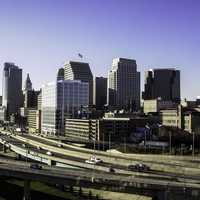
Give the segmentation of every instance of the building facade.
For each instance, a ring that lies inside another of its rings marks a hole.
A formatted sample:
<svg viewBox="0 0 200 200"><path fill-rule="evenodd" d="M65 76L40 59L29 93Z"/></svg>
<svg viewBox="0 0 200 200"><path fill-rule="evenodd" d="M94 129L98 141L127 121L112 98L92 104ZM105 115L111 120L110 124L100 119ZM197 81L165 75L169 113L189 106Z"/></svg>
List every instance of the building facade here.
<svg viewBox="0 0 200 200"><path fill-rule="evenodd" d="M107 78L101 77L95 77L93 87L94 88L93 93L93 103L96 107L97 110L101 110L104 109L104 106L107 102Z"/></svg>
<svg viewBox="0 0 200 200"><path fill-rule="evenodd" d="M195 109L185 108L180 105L179 105L177 109L173 109L161 110L160 113L161 121L162 125L172 127L178 128L186 131L190 133L196 132L200 130L200 112L197 112Z"/></svg>
<svg viewBox="0 0 200 200"><path fill-rule="evenodd" d="M62 80L64 80L64 68L59 68L57 75L57 81Z"/></svg>
<svg viewBox="0 0 200 200"><path fill-rule="evenodd" d="M64 74L65 80L80 80L80 81L89 83L89 104L92 105L93 103L93 77L89 64L87 63L71 61L70 62L65 64L64 67Z"/></svg>
<svg viewBox="0 0 200 200"><path fill-rule="evenodd" d="M144 87L143 98L144 100L148 100L160 98L165 101L171 101L180 102L180 71L172 68L166 69L155 69L145 72L145 83Z"/></svg>
<svg viewBox="0 0 200 200"><path fill-rule="evenodd" d="M22 69L21 69L13 63L6 63L4 64L3 75L3 89L2 106L5 108L6 112L5 117L6 119L4 120L9 120L11 114L15 114L20 112L20 107L22 106L23 102L22 83Z"/></svg>
<svg viewBox="0 0 200 200"><path fill-rule="evenodd" d="M84 140L86 141L91 140L98 140L98 120L92 119L65 119L65 136L71 138L71 139Z"/></svg>
<svg viewBox="0 0 200 200"><path fill-rule="evenodd" d="M133 111L138 110L140 106L140 72L137 71L137 65L135 60L122 58L115 58L117 59L113 59L112 68L108 76L108 89L107 102L109 106L112 106L117 108L118 109L132 110Z"/></svg>
<svg viewBox="0 0 200 200"><path fill-rule="evenodd" d="M41 110L34 109L32 108L33 109L28 109L28 129L30 133L37 133L35 132L40 133L41 131Z"/></svg>
<svg viewBox="0 0 200 200"><path fill-rule="evenodd" d="M89 87L88 83L75 80L67 80L63 81L58 81L50 83L43 85L42 90L42 132L49 134L54 134L52 135L60 134L64 135L64 128L65 118L75 117L79 114L78 113L82 106L87 106L89 102Z"/></svg>
<svg viewBox="0 0 200 200"><path fill-rule="evenodd" d="M152 113L157 113L161 110L164 109L168 109L177 108L178 104L174 102L170 101L165 101L158 98L159 99L145 100L144 99L143 106L143 111L145 114Z"/></svg>

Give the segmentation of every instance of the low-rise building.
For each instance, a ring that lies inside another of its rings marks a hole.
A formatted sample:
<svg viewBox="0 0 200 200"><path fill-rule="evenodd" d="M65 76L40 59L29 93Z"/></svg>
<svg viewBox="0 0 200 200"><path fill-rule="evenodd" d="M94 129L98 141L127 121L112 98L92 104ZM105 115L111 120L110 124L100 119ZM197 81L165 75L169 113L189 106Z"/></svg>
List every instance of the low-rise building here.
<svg viewBox="0 0 200 200"><path fill-rule="evenodd" d="M161 121L162 125L167 126L175 127L186 131L190 133L195 132L200 129L200 112L198 112L194 109L189 108L185 108L180 105L179 105L177 109L175 109L161 110L160 113Z"/></svg>
<svg viewBox="0 0 200 200"><path fill-rule="evenodd" d="M143 105L143 111L145 114L152 113L156 113L163 109L170 109L175 108L179 105L178 104L171 101L166 101L165 99L165 101L158 98L159 99L148 100L144 100Z"/></svg>
<svg viewBox="0 0 200 200"><path fill-rule="evenodd" d="M98 132L98 124L99 120L91 119L65 119L65 136L68 137L75 139L84 140L98 140L99 137Z"/></svg>

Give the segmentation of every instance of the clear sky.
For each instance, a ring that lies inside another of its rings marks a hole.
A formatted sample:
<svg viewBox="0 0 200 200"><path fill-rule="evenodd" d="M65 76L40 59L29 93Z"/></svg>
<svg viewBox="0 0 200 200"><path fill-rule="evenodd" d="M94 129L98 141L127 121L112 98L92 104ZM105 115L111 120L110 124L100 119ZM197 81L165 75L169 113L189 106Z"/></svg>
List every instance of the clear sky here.
<svg viewBox="0 0 200 200"><path fill-rule="evenodd" d="M23 68L24 75L28 72L35 88L39 88L44 83L55 79L58 68L62 66L64 61L72 59L79 60L77 54L80 53L84 55L83 61L89 62L94 75L98 75L106 76L111 67L113 57L124 57L136 59L138 66L138 70L141 71L141 84L143 87L143 81L144 71L150 68L167 67L176 67L181 70L181 75L182 97L194 98L200 94L200 0L0 0L0 63L2 67L4 62L14 62L18 65ZM0 75L2 77L2 69Z"/></svg>

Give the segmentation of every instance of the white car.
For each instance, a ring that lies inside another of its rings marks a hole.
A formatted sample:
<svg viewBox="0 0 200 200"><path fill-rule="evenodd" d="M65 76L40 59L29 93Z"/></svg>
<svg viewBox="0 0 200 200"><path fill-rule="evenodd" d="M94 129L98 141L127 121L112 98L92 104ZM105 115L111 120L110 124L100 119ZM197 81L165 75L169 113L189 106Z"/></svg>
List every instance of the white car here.
<svg viewBox="0 0 200 200"><path fill-rule="evenodd" d="M48 151L46 154L50 156L54 155L51 153L53 152Z"/></svg>
<svg viewBox="0 0 200 200"><path fill-rule="evenodd" d="M85 160L85 163L92 164L94 164L95 166L96 162L90 159L87 160Z"/></svg>
<svg viewBox="0 0 200 200"><path fill-rule="evenodd" d="M96 162L94 163L99 163L103 162L101 159L94 156L93 155L90 159L90 160Z"/></svg>

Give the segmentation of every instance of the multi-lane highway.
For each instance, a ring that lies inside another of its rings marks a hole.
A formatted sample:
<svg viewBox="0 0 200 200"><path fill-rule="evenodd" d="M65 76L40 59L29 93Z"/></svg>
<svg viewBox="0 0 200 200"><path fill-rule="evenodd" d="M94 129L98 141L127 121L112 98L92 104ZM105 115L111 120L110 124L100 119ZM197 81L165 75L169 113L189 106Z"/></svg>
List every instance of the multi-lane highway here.
<svg viewBox="0 0 200 200"><path fill-rule="evenodd" d="M5 145L13 151L26 157L45 163L49 164L49 160L54 162L54 165L61 166L71 166L79 168L79 169L60 168L52 166L51 167L45 166L41 171L35 170L40 174L45 174L49 176L52 174L51 181L55 176L55 172L58 176L63 175L69 175L73 180L82 179L91 183L91 181L98 180L97 182L102 184L121 185L129 187L144 187L156 189L170 187L182 190L184 188L200 190L200 172L198 158L193 162L188 157L184 160L178 156L178 158L170 156L167 160L157 155L158 159L153 159L153 155L147 156L142 155L141 157L133 155L117 155L95 150L96 151L73 146L74 145L64 144L53 140L38 136L28 134L20 135L11 134L7 132L2 132L0 135L0 141L5 147ZM135 172L128 170L127 166L130 164L134 164L139 162L143 162L150 166L151 170L144 172ZM102 159L103 163L93 165L85 163L85 160L89 158L93 154ZM24 170L28 173L34 171L26 164L22 165L14 162L12 166L16 166L16 170ZM5 163L0 164L0 169L5 171L5 168L15 171L10 165L10 163ZM108 172L111 165L117 172L113 173ZM51 155L47 155L48 150L53 154ZM191 173L186 174L187 170L191 170Z"/></svg>

